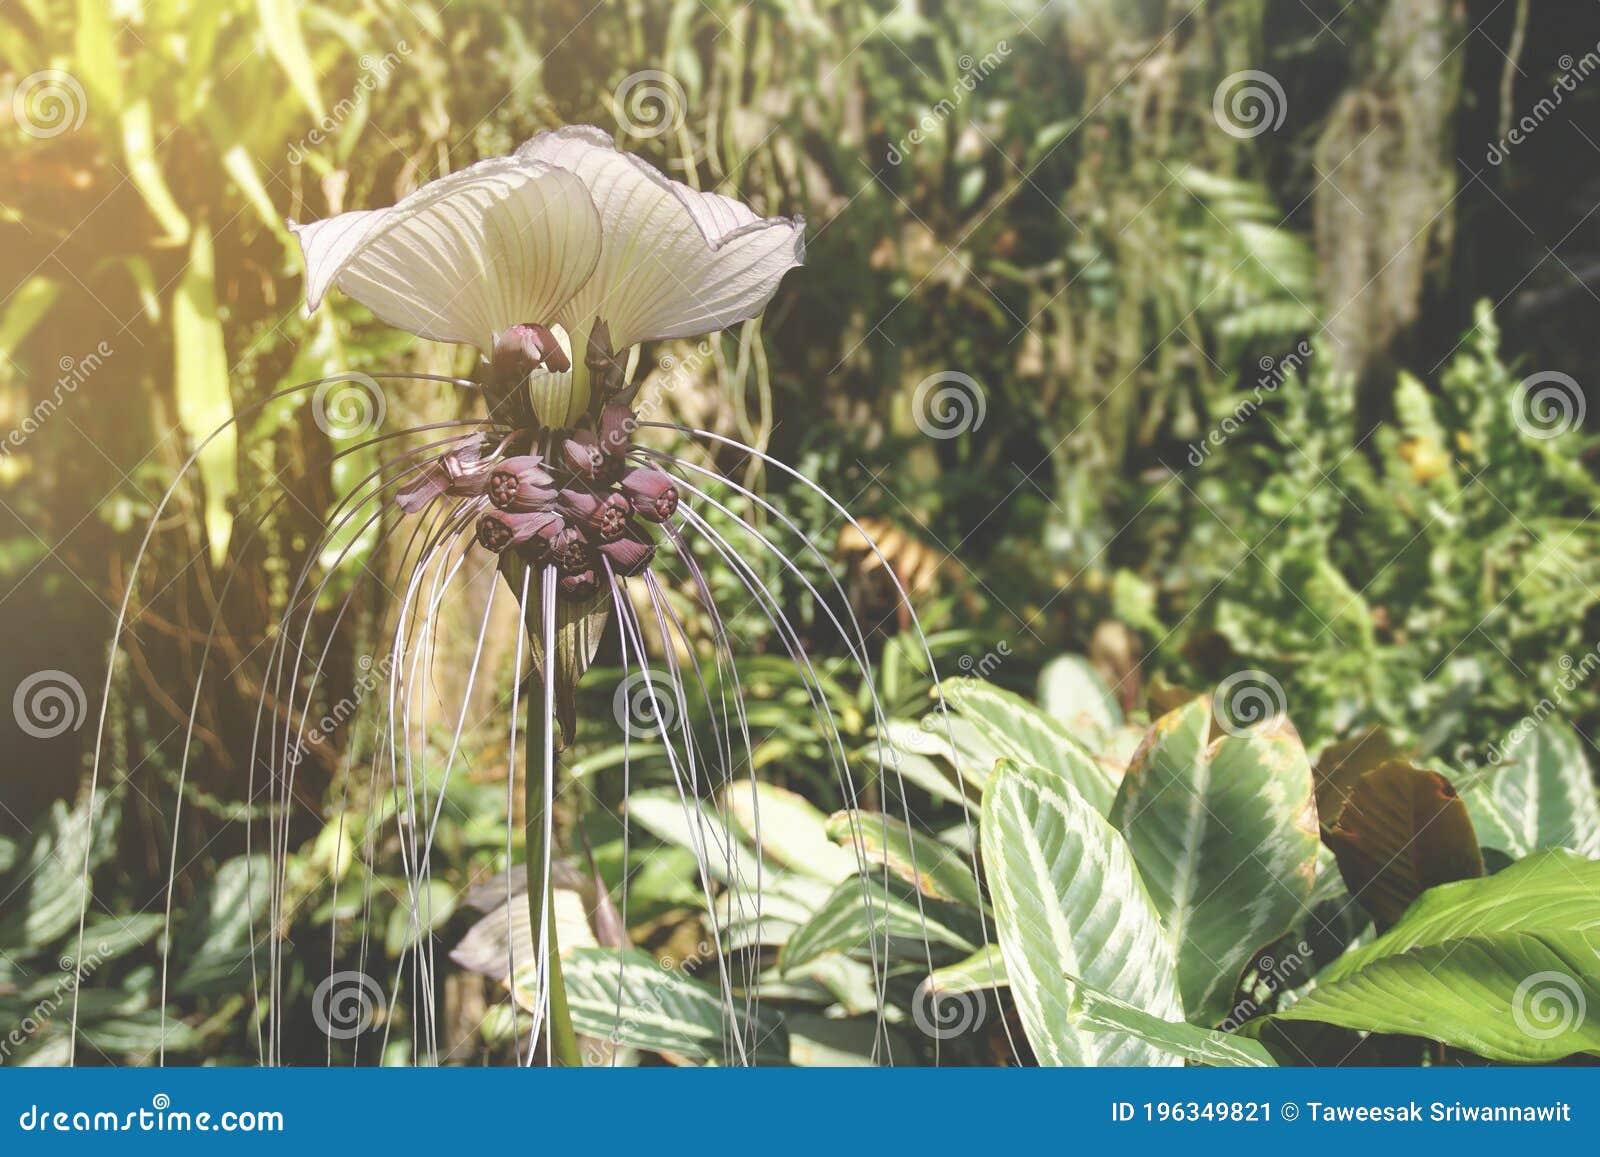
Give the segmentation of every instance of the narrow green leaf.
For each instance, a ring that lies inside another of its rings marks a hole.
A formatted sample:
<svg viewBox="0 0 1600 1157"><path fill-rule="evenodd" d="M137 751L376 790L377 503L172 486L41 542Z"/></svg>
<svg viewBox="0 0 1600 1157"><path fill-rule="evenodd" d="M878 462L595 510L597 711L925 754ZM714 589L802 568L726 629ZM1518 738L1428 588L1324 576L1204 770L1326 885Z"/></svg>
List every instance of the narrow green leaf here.
<svg viewBox="0 0 1600 1157"><path fill-rule="evenodd" d="M170 192L155 152L155 140L151 106L147 100L140 100L124 106L121 117L123 145L129 178L140 193L154 217L166 232L168 242L181 245L190 239L190 223ZM206 246L208 253L211 246L208 239Z"/></svg>
<svg viewBox="0 0 1600 1157"><path fill-rule="evenodd" d="M291 0L258 0L258 12L262 30L271 54L284 71L294 92L316 120L321 121L324 116L323 106L318 89L316 76L304 38L297 5Z"/></svg>
<svg viewBox="0 0 1600 1157"><path fill-rule="evenodd" d="M175 394L178 420L193 447L200 448L197 464L205 490L205 520L214 565L221 566L225 558L232 525L230 502L237 488L237 431L230 425L233 409L223 331L217 310L212 239L209 230L203 227L194 231L188 265L176 291L172 311L175 352Z"/></svg>
<svg viewBox="0 0 1600 1157"><path fill-rule="evenodd" d="M999 944L990 944L957 963L936 970L930 974L927 983L928 991L954 995L991 988L1007 987L1008 983L1003 956Z"/></svg>
<svg viewBox="0 0 1600 1157"><path fill-rule="evenodd" d="M869 864L884 866L931 898L979 907L983 901L969 859L959 850L913 831L901 820L875 812L847 810L833 814L827 822L827 834L840 845L858 851Z"/></svg>
<svg viewBox="0 0 1600 1157"><path fill-rule="evenodd" d="M1077 1023L1090 1031L1124 1033L1173 1055L1201 1064L1219 1067L1277 1067L1270 1052L1258 1042L1179 1021L1172 1021L1157 1017L1102 990L1076 980L1078 1003L1074 1015Z"/></svg>

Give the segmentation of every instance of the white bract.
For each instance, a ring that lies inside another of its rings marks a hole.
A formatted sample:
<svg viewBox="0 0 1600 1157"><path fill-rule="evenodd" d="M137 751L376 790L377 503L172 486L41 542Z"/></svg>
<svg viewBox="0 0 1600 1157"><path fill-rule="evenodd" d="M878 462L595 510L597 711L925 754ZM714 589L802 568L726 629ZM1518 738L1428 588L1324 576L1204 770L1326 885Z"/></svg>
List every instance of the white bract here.
<svg viewBox="0 0 1600 1157"><path fill-rule="evenodd" d="M596 321L606 322L616 352L648 340L697 336L730 327L762 312L785 273L803 260L803 219L762 218L738 200L676 183L636 156L617 151L608 134L591 126L574 126L538 134L509 157L486 160L424 185L389 209L353 211L305 225L290 224L305 253L307 310L314 310L331 287L337 287L391 324L431 340L469 344L489 358L497 335L516 324L549 326L567 351L573 368L563 373L540 369L530 382L536 414L549 426L575 422L589 404L590 386L583 356Z"/></svg>

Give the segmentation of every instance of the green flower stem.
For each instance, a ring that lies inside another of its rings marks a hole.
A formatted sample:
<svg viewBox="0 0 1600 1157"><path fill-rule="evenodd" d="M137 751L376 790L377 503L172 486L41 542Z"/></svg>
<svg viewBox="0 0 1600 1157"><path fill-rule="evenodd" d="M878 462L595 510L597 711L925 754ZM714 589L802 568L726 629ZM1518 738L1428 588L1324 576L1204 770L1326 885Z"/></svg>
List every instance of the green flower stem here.
<svg viewBox="0 0 1600 1157"><path fill-rule="evenodd" d="M543 873L544 851L544 809L554 803L544 799L542 773L547 720L551 713L546 711L542 693L527 695L525 751L525 866L531 931L536 949L540 922L540 898L544 895L547 942L546 975L550 990L549 1015L546 1031L550 1040L554 1064L563 1067L581 1067L581 1059L568 1007L560 956L555 914L554 887L545 894Z"/></svg>

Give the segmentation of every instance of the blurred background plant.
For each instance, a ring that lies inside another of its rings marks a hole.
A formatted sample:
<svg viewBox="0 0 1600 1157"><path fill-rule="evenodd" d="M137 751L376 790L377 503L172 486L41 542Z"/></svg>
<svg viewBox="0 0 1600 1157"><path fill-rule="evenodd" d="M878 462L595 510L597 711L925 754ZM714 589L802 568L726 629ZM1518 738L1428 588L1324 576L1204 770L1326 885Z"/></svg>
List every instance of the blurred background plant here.
<svg viewBox="0 0 1600 1157"><path fill-rule="evenodd" d="M6 275L0 314L0 569L9 764L0 781L0 995L31 1007L50 994L86 839L96 864L90 941L108 928L90 1059L146 1058L160 1014L151 987L191 676L213 610L233 676L205 685L186 784L173 933L215 967L171 985L168 1052L187 1060L253 1060L262 1011L251 995L247 886L248 756L259 682L250 671L327 514L373 463L360 452L330 463L340 417L309 394L268 402L276 389L334 372L466 370L454 352L399 336L346 299L303 318L297 255L282 222L378 205L555 123L594 121L687 182L734 189L764 212L806 213L809 257L764 319L719 339L646 351L650 416L718 430L772 450L844 499L883 546L883 557L812 497L733 454L715 463L810 528L872 636L879 695L893 716L917 715L933 680L910 644L887 571L913 591L943 668L1026 690L1052 655L1083 651L1127 710L1249 670L1270 673L1310 749L1383 723L1415 752L1469 767L1489 761L1516 722L1552 703L1586 737L1600 721L1590 658L1597 643L1594 442L1583 406L1600 261L1600 148L1585 129L1600 99L1583 66L1600 47L1600 12L1543 0L1234 0L1212 3L637 0L616 4L401 0L18 0L0 15L0 215ZM408 924L385 798L363 798L371 741L353 724L310 749L297 781L288 900L274 931L306 948L282 1000L309 1010L332 964L399 984L420 936L454 944L473 925L468 892L505 865L502 704L480 691L472 773L449 784L430 929ZM821 737L794 723L807 691L768 623L744 619L758 776L825 814L843 806ZM580 881L620 883L615 672L594 671L586 685L592 719L560 817ZM156 571L133 595L138 624L110 700L108 805L90 826L83 794L105 648L145 521L198 438L236 414L152 537ZM686 899L694 863L668 841L633 864L632 942L697 944L705 932ZM335 580L307 645L326 650L325 698L270 709L317 719L361 669L383 608L363 596L344 614ZM514 1046L493 981L466 970L445 979L442 1056L506 1060ZM803 622L848 744L874 745L870 702L825 624ZM384 387L388 424L451 420L471 411L464 396L406 382ZM403 1002L389 1001L385 1060L420 1055ZM320 1060L328 1043L308 1010L286 1056ZM51 1018L7 1062L60 1058ZM281 477L293 496L267 516L252 503ZM1559 86L1564 104L1528 131L1528 112ZM470 654L475 631L446 623L442 645ZM490 664L512 663L510 629L492 635ZM375 532L349 546L356 560L389 549ZM779 595L800 579L773 564L763 577ZM706 557L712 583L738 589L725 562ZM248 565L227 590L216 579L229 556ZM645 748L633 792L660 775ZM460 699L446 655L438 697ZM822 580L822 560L796 556L802 574Z"/></svg>

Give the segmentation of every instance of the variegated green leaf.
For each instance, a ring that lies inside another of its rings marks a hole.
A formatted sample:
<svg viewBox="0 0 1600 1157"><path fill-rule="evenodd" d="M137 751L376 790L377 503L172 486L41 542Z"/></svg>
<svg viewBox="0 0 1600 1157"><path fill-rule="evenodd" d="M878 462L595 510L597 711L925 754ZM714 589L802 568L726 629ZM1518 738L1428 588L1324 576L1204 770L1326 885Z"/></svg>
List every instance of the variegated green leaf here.
<svg viewBox="0 0 1600 1157"><path fill-rule="evenodd" d="M911 830L904 821L875 812L845 810L834 814L827 822L827 834L842 846L858 850L869 864L884 866L931 898L980 907L981 895L969 858L959 850Z"/></svg>
<svg viewBox="0 0 1600 1157"><path fill-rule="evenodd" d="M1173 952L1123 838L1070 783L1052 771L1003 760L986 790L983 803L982 847L1006 972L1028 1038L1042 1065L1154 1065L1174 1063L1172 1056L1127 1033L1093 1033L1074 1021L1076 976L1161 1019L1182 1019Z"/></svg>
<svg viewBox="0 0 1600 1157"><path fill-rule="evenodd" d="M973 952L977 933L975 918L949 905L917 896L908 887L902 892L886 891L880 874L866 879L853 877L840 883L811 919L795 931L782 951L780 962L786 973L802 968L828 952L844 952L861 958L895 956L925 957L928 944L946 945L962 952Z"/></svg>
<svg viewBox="0 0 1600 1157"><path fill-rule="evenodd" d="M745 780L730 784L724 791L722 799L737 828L773 862L797 872L832 884L855 874L858 868L857 857L829 840L826 815L796 793L763 782Z"/></svg>
<svg viewBox="0 0 1600 1157"><path fill-rule="evenodd" d="M767 1008L750 1015L741 1000L728 1003L716 988L684 974L680 968L665 967L643 951L583 948L564 955L563 966L570 1013L577 1033L604 1041L700 1061L781 1065L789 1063L789 1041L781 1020ZM743 1044L729 1046L730 1038Z"/></svg>
<svg viewBox="0 0 1600 1157"><path fill-rule="evenodd" d="M1600 804L1582 738L1567 724L1550 720L1514 743L1507 743L1502 762L1462 785L1462 795L1481 843L1520 858L1542 848L1568 847L1592 858L1600 857Z"/></svg>
<svg viewBox="0 0 1600 1157"><path fill-rule="evenodd" d="M1046 664L1038 676L1038 698L1040 707L1092 751L1100 752L1122 724L1123 714L1119 703L1087 659L1077 655L1060 655Z"/></svg>
<svg viewBox="0 0 1600 1157"><path fill-rule="evenodd" d="M1293 729L1283 720L1209 741L1210 703L1202 697L1158 720L1123 781L1110 817L1126 839L1175 951L1184 1006L1191 1020L1212 1025L1225 1017L1236 979L1254 951L1285 933L1302 911L1313 886L1319 846L1310 763Z"/></svg>
<svg viewBox="0 0 1600 1157"><path fill-rule="evenodd" d="M990 944L957 963L936 970L930 974L927 983L928 991L946 994L958 994L990 988L1004 987L1008 985L1004 959L998 944Z"/></svg>
<svg viewBox="0 0 1600 1157"><path fill-rule="evenodd" d="M1074 1016L1077 1023L1090 1031L1124 1033L1185 1060L1216 1067L1275 1067L1276 1063L1266 1048L1255 1041L1204 1028L1182 1021L1173 1021L1160 1018L1080 980L1076 982L1077 1005Z"/></svg>
<svg viewBox="0 0 1600 1157"><path fill-rule="evenodd" d="M1001 753L1023 764L1047 768L1066 780L1103 815L1108 814L1118 786L1111 774L1066 727L1019 696L976 679L960 678L941 682L941 689L948 703L979 730Z"/></svg>

